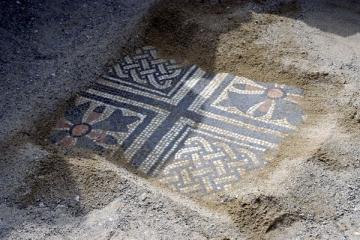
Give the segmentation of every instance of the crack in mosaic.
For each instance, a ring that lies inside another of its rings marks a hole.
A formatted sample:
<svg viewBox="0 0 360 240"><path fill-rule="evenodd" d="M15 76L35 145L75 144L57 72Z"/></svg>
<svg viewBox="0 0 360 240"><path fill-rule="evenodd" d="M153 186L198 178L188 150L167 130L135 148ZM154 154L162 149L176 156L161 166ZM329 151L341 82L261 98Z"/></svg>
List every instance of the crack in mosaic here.
<svg viewBox="0 0 360 240"><path fill-rule="evenodd" d="M80 147L102 152L106 150L115 153L119 148L128 162L145 174L155 177L162 183L176 191L191 194L205 194L228 189L240 181L244 173L261 167L266 164L264 154L267 150L276 148L283 137L296 128L303 120L303 112L298 104L303 94L300 89L284 85L258 82L224 73L216 74L208 74L195 65L184 67L178 66L174 60L166 60L158 57L156 49L148 46L136 51L135 56L127 56L113 67L103 78L86 91L80 93L75 106L65 112L64 118L60 120L50 136L53 143L67 147Z"/></svg>

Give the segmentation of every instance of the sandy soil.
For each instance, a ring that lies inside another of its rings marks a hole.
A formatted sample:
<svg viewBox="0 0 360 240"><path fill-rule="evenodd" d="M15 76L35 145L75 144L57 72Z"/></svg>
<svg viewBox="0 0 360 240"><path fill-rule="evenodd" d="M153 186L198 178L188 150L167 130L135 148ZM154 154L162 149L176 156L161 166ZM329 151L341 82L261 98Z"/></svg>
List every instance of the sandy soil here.
<svg viewBox="0 0 360 240"><path fill-rule="evenodd" d="M1 73L5 75L1 99L2 109L2 154L0 164L0 237L7 239L252 239L360 239L360 233L360 172L359 168L360 146L360 101L358 76L360 72L360 5L355 1L318 0L302 0L284 1L225 1L220 5L215 2L164 1L143 3L131 1L116 5L102 1L80 8L65 1L49 6L45 12L39 5L27 5L29 18L39 19L30 26L12 26L9 19L22 13L21 3L7 6L15 12L2 19L2 42L10 47L1 59ZM94 81L105 63L111 64L112 60L143 45L152 45L158 48L163 56L174 58L181 62L196 64L210 72L229 72L259 81L284 83L303 88L305 92L303 104L307 119L297 132L286 138L279 151L268 154L272 161L265 169L247 175L234 191L199 199L185 199L125 170L116 160L92 155L73 155L48 146L45 140L47 130L74 93ZM64 19L64 31L55 28L57 20L51 17L52 10ZM67 9L72 13L66 18ZM55 53L55 60L49 59Z"/></svg>

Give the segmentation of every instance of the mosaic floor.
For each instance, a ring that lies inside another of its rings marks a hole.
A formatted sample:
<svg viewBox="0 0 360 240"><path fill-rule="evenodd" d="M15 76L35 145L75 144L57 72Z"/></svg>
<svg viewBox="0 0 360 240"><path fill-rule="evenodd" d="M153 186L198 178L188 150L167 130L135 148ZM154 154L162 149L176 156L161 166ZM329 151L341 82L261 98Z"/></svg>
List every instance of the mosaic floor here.
<svg viewBox="0 0 360 240"><path fill-rule="evenodd" d="M302 95L302 90L290 86L257 82L225 73L215 74L206 73L196 66L180 67L174 61L158 58L156 48L145 47L138 50L134 56L128 56L118 63L99 81L86 91L80 93L74 107L66 111L63 119L59 120L50 137L53 143L67 147L80 147L99 152L108 151L114 153L119 149L130 164L145 174L154 177L175 191L192 194L207 194L228 189L240 181L244 172L256 169L267 163L264 157L265 150L275 149L283 137L296 128L303 119L303 114L298 102Z"/></svg>

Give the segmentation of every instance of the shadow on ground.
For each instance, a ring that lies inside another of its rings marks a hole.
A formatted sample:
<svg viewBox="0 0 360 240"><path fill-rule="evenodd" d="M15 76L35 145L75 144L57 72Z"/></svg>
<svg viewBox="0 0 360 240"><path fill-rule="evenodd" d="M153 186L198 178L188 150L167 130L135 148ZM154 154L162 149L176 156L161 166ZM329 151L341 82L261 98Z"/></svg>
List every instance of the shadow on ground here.
<svg viewBox="0 0 360 240"><path fill-rule="evenodd" d="M174 58L185 64L196 64L209 72L228 72L265 82L280 82L312 90L308 85L312 80L317 80L323 76L325 80L327 75L305 75L292 70L283 71L278 63L269 64L268 56L264 55L264 49L260 48L254 43L258 38L257 31L263 31L268 24L276 20L272 17L278 15L296 19L323 31L333 33L342 37L348 37L359 33L359 11L358 4L354 1L323 1L319 4L313 5L309 0L307 5L309 9L300 9L297 1L292 1L288 4L269 7L265 1L258 1L254 12L271 14L258 18L246 9L239 7L247 1L223 1L222 5L213 5L175 1L161 1L146 19L149 23L148 27L142 35L144 45L152 45L160 50L165 57ZM117 186L121 186L121 181L110 172L98 173L98 169L92 168L90 164L85 167L81 164L76 163L79 159L70 163L63 157L51 154L51 157L44 158L28 171L23 169L20 173L23 179L14 194L6 196L8 205L23 209L29 208L43 204L51 208L55 208L60 205L67 205L74 217L83 214L95 208L100 208L116 197L119 192ZM0 60L3 66L12 64L14 54L20 49L26 49L27 39L18 39L17 34L21 34L35 16L30 15L25 5L19 10L2 15L1 24L1 31L7 33L2 40L3 45L10 46L5 55ZM62 54L54 52L42 53L30 47L26 52L22 60L29 62L34 60L41 61L54 61ZM55 87L50 91L39 95L38 106L42 103L44 98L53 103L53 108L58 100L52 98L54 93L59 90ZM79 62L86 62L91 57L97 57L90 54L91 49L96 47L97 41L89 41L93 45L86 51L82 52ZM67 87L61 87L62 91L71 90L72 84L84 86L89 82L77 83L77 78L73 76L72 80L66 80ZM11 150L4 148L4 153L10 151L9 155L4 154L3 165L10 165L14 164ZM2 232L4 238L9 230L21 228L22 222L18 222ZM7 103L13 98L27 98L27 94L32 95L31 89L22 96L11 96L7 94ZM66 12L67 1L62 4L61 15L66 18L71 18ZM88 42L86 35L75 37L73 45L78 41ZM83 31L73 22L74 27L71 31L73 35ZM41 9L50 20L53 9ZM23 86L16 83L10 83L11 93L17 88ZM321 15L317 14L317 9L323 6L328 6L329 10L321 11ZM53 80L49 69L48 79L43 83L48 84ZM11 107L5 107L1 117L5 116L4 112L10 111ZM53 39L45 39L51 48ZM79 70L76 75L80 77L85 70ZM64 84L61 79L57 79L59 87ZM339 15L332 13L333 5ZM318 111L320 106L314 106L313 111ZM112 10L121 12L121 6ZM1 67L2 73L10 68ZM41 85L34 85L35 89L40 89ZM99 195L102 188L108 190ZM51 106L46 109L47 113L51 112ZM21 66L15 70L22 72ZM35 77L32 81L38 81L39 77ZM34 111L35 105L27 113ZM310 12L303 16L302 11ZM21 25L12 25L19 21ZM33 155L24 155L31 159ZM4 166L3 171L10 169ZM81 200L86 196L85 203ZM11 31L21 26L19 30ZM7 172L8 179L12 178ZM61 61L67 62L64 57ZM46 68L47 64L40 66ZM71 33L59 33L59 35Z"/></svg>
<svg viewBox="0 0 360 240"><path fill-rule="evenodd" d="M306 6L306 9L303 9L303 11L311 11L311 13L305 16L300 14L298 19L308 25L319 29L324 32L332 33L341 37L350 37L360 33L360 25L358 24L360 20L360 3L355 0L322 0L320 1L314 1Z"/></svg>

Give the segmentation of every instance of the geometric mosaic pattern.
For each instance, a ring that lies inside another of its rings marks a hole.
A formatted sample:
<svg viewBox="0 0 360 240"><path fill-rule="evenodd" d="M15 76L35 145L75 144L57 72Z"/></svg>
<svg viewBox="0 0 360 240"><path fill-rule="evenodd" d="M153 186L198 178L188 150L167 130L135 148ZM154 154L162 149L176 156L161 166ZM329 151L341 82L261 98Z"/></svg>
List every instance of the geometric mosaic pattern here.
<svg viewBox="0 0 360 240"><path fill-rule="evenodd" d="M86 91L80 93L75 106L67 111L52 132L50 139L56 144L68 147L79 147L101 152L106 151L115 152L120 148L123 155L130 164L145 174L156 178L165 185L176 191L189 194L207 194L228 189L240 181L244 173L262 167L265 163L264 154L267 150L276 148L283 137L296 128L303 119L303 113L298 103L302 95L301 89L283 85L262 83L224 73L210 75L194 65L186 67L178 66L175 61L158 58L156 48L146 47L138 50L134 56L128 56L118 63L99 81Z"/></svg>

